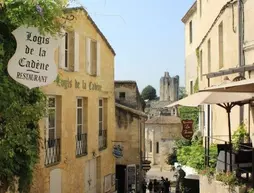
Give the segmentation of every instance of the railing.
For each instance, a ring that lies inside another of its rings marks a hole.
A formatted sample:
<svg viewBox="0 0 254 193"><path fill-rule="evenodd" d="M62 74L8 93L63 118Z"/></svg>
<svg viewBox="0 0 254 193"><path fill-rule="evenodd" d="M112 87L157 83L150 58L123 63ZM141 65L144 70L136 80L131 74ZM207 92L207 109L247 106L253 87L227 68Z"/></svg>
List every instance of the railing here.
<svg viewBox="0 0 254 193"><path fill-rule="evenodd" d="M205 140L205 166L209 168L209 162L211 157L210 154L210 146L208 146L208 142L217 145L217 157L216 159L217 163L221 163L220 162L224 164L223 168L223 172L231 171L236 171L236 177L241 178L241 173L246 173L247 180L249 180L249 175L250 173L252 178L251 183L253 189L254 187L254 148L253 148L251 143L240 143L237 150L233 149L233 144L225 140L225 136L219 136L207 137L206 135ZM216 169L218 169L217 164L216 165ZM220 154L221 151L223 151L221 155ZM222 138L224 139L219 139Z"/></svg>
<svg viewBox="0 0 254 193"><path fill-rule="evenodd" d="M60 142L60 138L56 139L51 139L45 140L45 165L48 166L52 164L56 164L56 163L60 162L60 156L61 155L60 148L61 150Z"/></svg>
<svg viewBox="0 0 254 193"><path fill-rule="evenodd" d="M99 150L102 150L107 148L107 130L101 130L103 131L99 131Z"/></svg>
<svg viewBox="0 0 254 193"><path fill-rule="evenodd" d="M79 157L87 155L87 135L86 133L84 134L80 134L76 135L76 156Z"/></svg>

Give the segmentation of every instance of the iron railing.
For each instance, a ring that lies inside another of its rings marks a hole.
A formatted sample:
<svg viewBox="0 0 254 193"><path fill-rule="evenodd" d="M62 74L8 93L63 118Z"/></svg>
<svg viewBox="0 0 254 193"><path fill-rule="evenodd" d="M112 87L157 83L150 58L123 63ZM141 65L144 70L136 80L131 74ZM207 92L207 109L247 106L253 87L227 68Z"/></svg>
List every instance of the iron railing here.
<svg viewBox="0 0 254 193"><path fill-rule="evenodd" d="M234 150L232 142L231 144L227 141L223 139L219 139L222 137L225 138L225 136L219 136L207 137L206 135L205 140L205 166L209 168L210 158L211 158L210 151L210 145L212 144L216 144L217 146L217 157L216 159L217 163L220 162L224 164L223 172L229 172L236 171L236 176L240 179L242 178L240 173L246 173L247 181L249 181L249 174L251 174L251 179L252 177L251 184L252 188L254 188L254 148L253 148L251 143L240 143L237 150ZM219 155L220 151L224 151L224 157L219 159ZM210 144L209 146L207 145Z"/></svg>
<svg viewBox="0 0 254 193"><path fill-rule="evenodd" d="M87 135L85 132L84 134L80 134L76 135L76 156L79 157L87 155Z"/></svg>
<svg viewBox="0 0 254 193"><path fill-rule="evenodd" d="M60 162L60 155L61 151L60 151L61 149L60 138L56 139L51 139L45 140L45 165L48 166L52 164L56 164L56 163Z"/></svg>
<svg viewBox="0 0 254 193"><path fill-rule="evenodd" d="M107 130L103 130L99 131L99 150L102 150L107 148Z"/></svg>

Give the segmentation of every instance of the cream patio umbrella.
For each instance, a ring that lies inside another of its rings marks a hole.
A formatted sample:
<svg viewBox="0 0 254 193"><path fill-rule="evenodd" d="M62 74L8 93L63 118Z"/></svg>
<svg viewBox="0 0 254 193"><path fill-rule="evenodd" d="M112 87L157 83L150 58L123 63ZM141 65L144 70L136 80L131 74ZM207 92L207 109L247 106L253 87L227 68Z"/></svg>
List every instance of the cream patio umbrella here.
<svg viewBox="0 0 254 193"><path fill-rule="evenodd" d="M209 104L215 104L223 108L227 111L228 116L229 138L229 143L231 143L231 130L230 113L232 108L237 105L243 105L248 103L252 100L254 100L254 93L248 93L228 92L209 92L205 91L203 92L199 92L191 95L187 97L173 103L165 107L182 106L191 106L196 107L200 105Z"/></svg>
<svg viewBox="0 0 254 193"><path fill-rule="evenodd" d="M231 110L234 106L239 105L243 105L248 103L252 100L254 100L254 93L248 93L228 92L209 92L205 91L203 92L199 92L182 99L171 104L165 107L182 106L197 106L207 104L215 104L225 109L227 113L228 117L228 122L229 140L229 144L231 144L231 123L230 116ZM232 156L230 156L230 171L232 171Z"/></svg>

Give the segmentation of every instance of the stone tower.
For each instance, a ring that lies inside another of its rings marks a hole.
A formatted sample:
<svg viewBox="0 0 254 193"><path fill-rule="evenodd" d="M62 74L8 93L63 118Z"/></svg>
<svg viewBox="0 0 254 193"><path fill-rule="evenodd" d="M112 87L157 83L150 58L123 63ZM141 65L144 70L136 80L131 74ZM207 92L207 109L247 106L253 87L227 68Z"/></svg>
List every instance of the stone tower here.
<svg viewBox="0 0 254 193"><path fill-rule="evenodd" d="M169 101L174 102L172 101L177 101L179 97L179 77L178 75L174 77L170 77L169 72L165 72L164 75L164 77L161 77L160 82L160 101Z"/></svg>

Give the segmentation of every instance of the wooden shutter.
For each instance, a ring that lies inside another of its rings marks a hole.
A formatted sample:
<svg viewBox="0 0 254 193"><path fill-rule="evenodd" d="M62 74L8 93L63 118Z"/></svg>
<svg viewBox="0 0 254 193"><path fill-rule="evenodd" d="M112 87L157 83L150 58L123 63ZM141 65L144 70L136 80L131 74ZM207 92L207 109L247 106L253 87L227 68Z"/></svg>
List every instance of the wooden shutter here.
<svg viewBox="0 0 254 193"><path fill-rule="evenodd" d="M97 68L96 72L97 70L97 76L100 76L101 63L100 60L101 60L100 55L100 42L97 41L97 60L96 58L97 66L96 64Z"/></svg>
<svg viewBox="0 0 254 193"><path fill-rule="evenodd" d="M88 74L91 74L91 45L90 47L91 43L91 39L87 37L86 40L86 56L85 54L86 60L85 59L86 63L86 69Z"/></svg>
<svg viewBox="0 0 254 193"><path fill-rule="evenodd" d="M74 71L77 72L79 71L79 34L76 32L74 32Z"/></svg>
<svg viewBox="0 0 254 193"><path fill-rule="evenodd" d="M65 32L63 31L61 31L60 43L59 48L59 53L58 51L59 55L58 55L59 57L58 59L59 63L58 65L60 69L61 67L62 69L65 68Z"/></svg>

